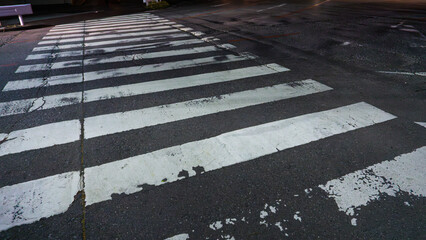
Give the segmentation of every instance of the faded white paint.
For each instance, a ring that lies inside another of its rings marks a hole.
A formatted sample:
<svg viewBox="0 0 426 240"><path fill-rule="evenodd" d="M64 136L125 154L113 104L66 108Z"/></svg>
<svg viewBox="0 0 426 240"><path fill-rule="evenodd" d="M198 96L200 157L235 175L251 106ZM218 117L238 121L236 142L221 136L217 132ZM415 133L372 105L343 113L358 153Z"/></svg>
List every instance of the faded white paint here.
<svg viewBox="0 0 426 240"><path fill-rule="evenodd" d="M167 22L169 23L164 23L144 25L142 24L129 26L127 25L123 26L119 26L104 28L96 28L89 30L85 28L80 30L76 33L61 33L57 35L48 35L42 38L44 40L60 39L64 39L76 37L88 36L92 36L108 34L122 33L136 31L155 30L172 28L170 25L177 23Z"/></svg>
<svg viewBox="0 0 426 240"><path fill-rule="evenodd" d="M301 222L302 222L302 219L299 214L300 214L300 211L296 211L293 217L294 219L295 220Z"/></svg>
<svg viewBox="0 0 426 240"><path fill-rule="evenodd" d="M281 4L270 7L263 9L258 10L255 12L261 12L277 8L287 5L285 3L283 4Z"/></svg>
<svg viewBox="0 0 426 240"><path fill-rule="evenodd" d="M227 111L261 104L330 90L331 88L314 81L307 80L296 84L283 84L213 97L199 99L125 112L115 113L85 118L85 138L87 139L157 125L215 113ZM0 145L0 156L49 147L60 144L70 143L79 140L80 130L80 124L79 120L72 120L42 125L37 127L11 132L8 137L9 140Z"/></svg>
<svg viewBox="0 0 426 240"><path fill-rule="evenodd" d="M58 28L53 28L46 34L49 36L60 34L78 33L80 31L84 29L90 31L96 29L105 29L118 27L123 26L145 25L154 25L163 23L170 22L169 20L161 19L162 18L159 18L155 19L151 19L142 21L136 20L131 20L115 21L115 22L99 24L95 25L83 24L79 26L72 27Z"/></svg>
<svg viewBox="0 0 426 240"><path fill-rule="evenodd" d="M164 240L185 240L189 239L189 235L185 233L181 234L179 234L172 237L170 237Z"/></svg>
<svg viewBox="0 0 426 240"><path fill-rule="evenodd" d="M139 32L121 33L113 34L109 34L105 35L88 37L84 37L84 41L91 41L103 39L114 38L135 37L150 35L161 34L180 32L182 30L178 29L168 29L166 30L147 31ZM38 43L39 45L56 44L60 44L72 42L83 42L83 37L79 37L75 38L63 39L41 41Z"/></svg>
<svg viewBox="0 0 426 240"><path fill-rule="evenodd" d="M168 20L160 20L158 21L152 21L151 23L145 22L128 22L130 23L125 22L121 22L113 24L109 24L104 26L83 26L76 28L70 28L62 30L58 30L56 31L52 30L47 33L46 36L51 36L69 34L88 32L88 33L101 31L106 30L113 28L122 29L137 27L159 26L163 25L176 24L175 22L172 22Z"/></svg>
<svg viewBox="0 0 426 240"><path fill-rule="evenodd" d="M221 221L217 221L213 223L208 226L213 230L218 230L222 228L223 226L222 222Z"/></svg>
<svg viewBox="0 0 426 240"><path fill-rule="evenodd" d="M340 178L329 181L326 184L318 186L323 190L328 193L329 197L335 200L339 210L351 216L355 215L355 210L372 202L379 199L381 194L386 194L390 196L395 196L400 192L405 192L412 195L426 197L426 146L417 149L413 152L397 156L394 160L386 161L373 165L365 169L348 174Z"/></svg>
<svg viewBox="0 0 426 240"><path fill-rule="evenodd" d="M103 70L98 71L86 72L84 74L84 81L86 82L108 78L113 78L133 75L172 70L194 67L198 67L208 65L225 63L248 60L256 58L255 56L245 53L240 56L232 55L225 55L179 61L145 65ZM51 86L78 83L82 83L82 74L70 74L66 75L52 76L44 78L27 79L23 80L9 81L4 88L3 91L8 91L35 88L42 86Z"/></svg>
<svg viewBox="0 0 426 240"><path fill-rule="evenodd" d="M86 56L103 54L124 51L135 51L147 49L153 49L164 46L171 47L181 46L185 45L198 44L204 43L204 41L197 39L186 39L188 40L183 40L164 42L159 42L140 44L129 45L121 46L117 46L98 48L85 49L84 54ZM26 60L32 60L53 58L57 59L59 58L68 57L83 56L83 50L75 50L73 51L68 51L51 53L33 54L27 56Z"/></svg>
<svg viewBox="0 0 426 240"><path fill-rule="evenodd" d="M176 78L145 82L118 86L86 90L84 94L85 103L103 100L141 95L151 93L177 89L204 85L232 81L246 78L259 76L288 71L290 70L277 64L264 65L224 71L209 73L188 76ZM82 92L44 96L43 99L39 98L27 99L0 103L0 117L34 111L37 110L42 110L71 105L81 103Z"/></svg>
<svg viewBox="0 0 426 240"><path fill-rule="evenodd" d="M376 71L380 73L391 74L406 75L417 76L426 76L426 72L406 72L390 71Z"/></svg>
<svg viewBox="0 0 426 240"><path fill-rule="evenodd" d="M29 72L34 71L41 71L68 68L87 66L93 65L113 63L129 62L147 59L176 56L182 56L186 55L204 53L218 51L222 49L214 46L206 46L204 47L198 47L186 49L172 50L156 52L148 53L135 54L116 56L106 57L102 56L100 57L92 58L81 60L77 60L57 62L50 64L41 64L23 65L19 66L15 73ZM224 48L225 47L230 48L235 48L232 44L225 44Z"/></svg>
<svg viewBox="0 0 426 240"><path fill-rule="evenodd" d="M109 34L116 34L132 32L143 31L148 31L161 30L173 28L169 25L164 25L162 26L138 27L136 27L129 29L110 29L102 31L83 33L85 34L68 34L57 36L49 36L43 37L44 42L45 41L50 40L61 40L77 38L85 37L85 41L87 39L92 39L96 36L103 37L103 36L107 36ZM182 26L184 25L179 25Z"/></svg>
<svg viewBox="0 0 426 240"><path fill-rule="evenodd" d="M175 38L188 37L189 35L185 33L178 33L174 34L153 36L133 38L121 39L109 40L92 42L88 42L84 44L86 49L84 50L90 50L91 47L97 47L107 45L111 45L115 46L119 44L136 43L147 41L156 41ZM31 51L36 52L43 51L47 51L51 52L53 50L57 51L70 49L77 48L83 48L82 43L78 43L74 44L70 44L58 45L59 46L53 45L40 47L36 47ZM151 45L155 45L159 42L154 42L150 43L138 44L139 45L144 45L148 46Z"/></svg>
<svg viewBox="0 0 426 240"><path fill-rule="evenodd" d="M74 197L80 189L80 176L79 172L70 172L62 174L56 175L40 179L0 188L0 231L6 230L12 227L35 222L43 218L45 218L65 212L74 201Z"/></svg>

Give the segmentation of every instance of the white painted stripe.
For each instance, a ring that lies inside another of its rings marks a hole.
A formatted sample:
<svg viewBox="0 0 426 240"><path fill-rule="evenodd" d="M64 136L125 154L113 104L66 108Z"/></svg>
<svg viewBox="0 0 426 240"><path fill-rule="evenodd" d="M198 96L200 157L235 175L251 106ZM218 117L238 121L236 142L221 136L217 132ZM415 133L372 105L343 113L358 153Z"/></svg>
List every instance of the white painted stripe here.
<svg viewBox="0 0 426 240"><path fill-rule="evenodd" d="M8 116L41 110L49 109L64 106L81 103L81 98L82 92L73 92L75 93L70 93L54 95L46 96L42 98L37 98L18 100L7 102L0 102L0 117Z"/></svg>
<svg viewBox="0 0 426 240"><path fill-rule="evenodd" d="M87 139L153 126L215 113L223 112L256 105L326 91L332 89L316 82L308 82L305 84L283 84L262 88L212 97L198 99L160 106L124 112L108 114L85 118L85 138ZM57 145L78 141L80 137L80 124L79 120L72 120L55 123L42 125L37 127L14 131L9 134L6 141L0 144L0 156L2 156L32 150L40 149Z"/></svg>
<svg viewBox="0 0 426 240"><path fill-rule="evenodd" d="M426 128L426 122L414 122L417 124Z"/></svg>
<svg viewBox="0 0 426 240"><path fill-rule="evenodd" d="M75 25L76 26L87 25L92 26L100 24L104 24L120 22L135 21L150 21L155 20L162 19L164 18L156 17L131 17L131 18L111 19L105 20L107 19L99 20L96 22L90 21L86 21L75 24ZM75 26L73 25L58 25L54 27L57 28L69 28L73 26Z"/></svg>
<svg viewBox="0 0 426 240"><path fill-rule="evenodd" d="M232 81L252 77L259 76L288 71L288 69L276 64L265 65L218 72L201 74L182 77L169 79L131 84L97 89L87 90L84 93L85 102L91 102L110 99L134 96L151 93L184 88L211 84ZM42 110L65 106L81 103L81 91L72 93L44 96L43 99L39 98L19 100L0 103L0 117L31 112L37 110ZM308 83L314 80L306 80L299 83Z"/></svg>
<svg viewBox="0 0 426 240"><path fill-rule="evenodd" d="M170 42L165 41L152 43L131 45L119 46L110 47L98 48L85 49L84 55L87 56L93 55L110 53L124 51L134 51L146 49L151 49L161 47L163 46L172 47L187 45L206 43L202 40L198 39L191 39L187 40L170 41ZM55 53L51 53L33 54L27 56L26 60L32 60L53 58L57 59L58 58L68 57L83 56L83 50L76 50L74 51L67 51Z"/></svg>
<svg viewBox="0 0 426 240"><path fill-rule="evenodd" d="M416 76L426 76L426 72L405 72L389 71L376 71L380 73L391 74L407 75Z"/></svg>
<svg viewBox="0 0 426 240"><path fill-rule="evenodd" d="M63 32L65 33L69 31L77 31L82 29L83 27L88 29L101 28L106 28L110 26L123 26L127 25L144 24L152 24L170 21L166 19L162 19L158 18L159 19L155 19L140 21L135 21L131 20L125 21L121 21L113 23L96 25L84 25L84 24L77 26L73 27L57 28L52 28L49 32L49 34L60 34L58 33Z"/></svg>
<svg viewBox="0 0 426 240"><path fill-rule="evenodd" d="M222 4L214 5L211 7L219 7L228 5L231 3L224 3Z"/></svg>
<svg viewBox="0 0 426 240"><path fill-rule="evenodd" d="M124 33L142 31L146 31L151 30L149 31L156 30L169 29L172 27L169 25L164 25L160 26L156 26L140 27L126 28L124 29L114 28L101 31L90 32L86 32L83 34L68 34L56 36L47 36L43 37L43 40L48 40L59 39L63 40L68 39L79 38L85 36L86 38L96 36L102 36L110 34Z"/></svg>
<svg viewBox="0 0 426 240"><path fill-rule="evenodd" d="M139 15L141 16L126 16L114 17L98 19L90 20L85 21L86 23L93 24L99 23L112 21L116 21L132 19L145 19L158 18L158 16L150 15L143 16Z"/></svg>
<svg viewBox="0 0 426 240"><path fill-rule="evenodd" d="M151 21L147 21L139 22L141 21L131 22L122 22L114 23L106 25L94 26L87 26L87 25L75 28L67 28L62 30L58 30L52 29L45 35L56 35L82 32L83 30L88 31L93 31L97 29L108 29L118 27L128 27L141 25L144 26L163 24L167 23L171 23L171 21L164 19L166 20Z"/></svg>
<svg viewBox="0 0 426 240"><path fill-rule="evenodd" d="M91 25L85 24L77 25L73 27L55 28L57 27L53 28L49 31L49 33L54 34L65 33L68 31L75 31L85 29L105 28L111 26L117 25L122 26L126 25L143 24L152 24L169 21L165 19L158 18L158 19L143 20L142 22L141 20L135 21L136 20L120 21L114 22L101 24Z"/></svg>
<svg viewBox="0 0 426 240"><path fill-rule="evenodd" d="M118 21L135 20L143 20L147 19L158 18L157 16L122 16L124 17L111 18L107 18L92 20L90 20L84 21L88 24L94 24L108 22L106 23L113 21Z"/></svg>
<svg viewBox="0 0 426 240"><path fill-rule="evenodd" d="M365 103L358 103L326 111L304 115L292 118L264 124L227 133L209 139L187 143L182 145L168 148L118 161L85 169L86 197L86 204L89 205L111 199L112 194L132 193L140 191L144 184L157 186L163 184L165 178L169 183L181 179L177 176L183 170L187 171L190 177L196 174L193 167L203 167L205 172L216 170L224 167L251 160L283 150L305 144L338 134L369 126L392 119L396 117Z"/></svg>
<svg viewBox="0 0 426 240"><path fill-rule="evenodd" d="M85 182L86 204L90 205L111 199L111 194L130 194L141 191L144 184L157 186L172 182L182 179L178 176L181 171L187 171L191 177L196 174L194 167L202 167L205 172L217 170L222 168L254 159L325 138L373 125L393 119L396 117L365 103L355 104L325 111L309 114L225 133L211 138L162 149L157 151L85 169ZM78 190L77 183L63 176L75 176L76 172L70 172L1 188L0 191L2 196L0 214L2 224L0 230L5 230L15 226L34 222L44 217L48 217L65 212L64 207L72 202L68 196L74 196ZM21 218L13 217L17 215ZM51 200L53 195L55 199Z"/></svg>
<svg viewBox="0 0 426 240"><path fill-rule="evenodd" d="M116 21L138 20L143 20L155 18L161 18L157 16L127 16L129 17L111 18L105 18L89 20L86 20L75 23L66 24L56 25L56 27L68 27L73 25L74 24L76 25L85 23L88 24L94 24L107 22Z"/></svg>
<svg viewBox="0 0 426 240"><path fill-rule="evenodd" d="M61 174L1 188L0 189L0 232L8 229L12 227L35 222L42 218L46 218L66 211L74 200L74 197L80 189L80 176L79 172L70 172ZM21 190L17 191L17 186Z"/></svg>
<svg viewBox="0 0 426 240"><path fill-rule="evenodd" d="M74 29L85 26L104 26L110 24L122 23L131 22L153 22L161 20L164 20L164 18L154 17L152 18L129 18L120 20L116 19L115 20L113 19L108 21L90 22L82 22L74 24L61 25L57 25L50 30L52 31L58 31L65 30Z"/></svg>
<svg viewBox="0 0 426 240"><path fill-rule="evenodd" d="M381 194L386 194L394 197L401 192L405 192L411 195L426 197L426 173L425 169L426 163L426 145L410 153L400 155L389 161L385 161L371 166L365 169L348 174L338 179L331 180L324 185L318 186L322 189L332 198L336 201L339 210L344 212L348 215L352 216L356 215L354 210L358 210L361 206L366 206L372 202L380 199Z"/></svg>
<svg viewBox="0 0 426 240"><path fill-rule="evenodd" d="M92 47L97 47L105 45L113 45L131 43L135 42L150 41L155 41L169 39L185 37L188 37L189 35L185 33L179 33L175 34L165 35L152 36L133 38L113 40L109 40L96 42L89 42L85 43L85 47L89 48ZM54 45L50 46L36 47L32 50L33 52L42 51L54 51L65 50L75 48L83 48L82 43L78 43L74 44L69 44L56 46ZM151 43L147 43L147 45L153 45L157 43L155 42Z"/></svg>
<svg viewBox="0 0 426 240"><path fill-rule="evenodd" d="M83 60L85 66L112 63L135 61L147 59L176 56L181 56L193 54L205 53L210 52L219 51L222 49L214 46L206 46L204 47L197 47L188 49L184 49L164 51L148 53L136 54L117 56L105 57L105 56L94 58L87 59ZM15 73L50 70L68 68L79 67L83 64L81 60L74 60L70 61L55 62L52 64L41 64L23 65L19 66ZM230 49L236 47L230 44L225 44L223 47Z"/></svg>
<svg viewBox="0 0 426 240"><path fill-rule="evenodd" d="M147 65L103 70L84 73L85 78L85 82L107 78L111 78L134 75L155 72L180 69L184 68L204 66L206 65L226 63L247 60L257 58L249 53L244 53L240 56L230 55L217 56L195 59ZM68 75L51 76L46 78L38 78L22 80L9 81L4 88L3 91L19 90L47 86L51 86L76 83L82 83L82 74L70 74Z"/></svg>
<svg viewBox="0 0 426 240"><path fill-rule="evenodd" d="M84 41L90 41L104 39L112 38L127 37L134 37L159 34L172 33L179 32L182 30L178 29L169 29L167 30L150 31L138 32L134 33L134 32L129 33L113 34L104 35L100 36L86 37L85 36ZM79 41L83 42L83 38L72 38L68 39L52 40L42 41L38 43L39 45L54 44L59 44Z"/></svg>
<svg viewBox="0 0 426 240"><path fill-rule="evenodd" d="M179 234L168 238L166 239L163 240L185 240L189 239L189 235L185 233L181 234Z"/></svg>
<svg viewBox="0 0 426 240"><path fill-rule="evenodd" d="M83 74L79 73L77 74L73 74L54 76L49 77L45 78L39 78L29 79L23 80L9 81L3 89L3 91L12 91L17 90L34 88L46 86L51 86L63 84L81 83L82 81L82 75Z"/></svg>
<svg viewBox="0 0 426 240"><path fill-rule="evenodd" d="M258 10L255 12L261 12L267 10L271 10L272 9L281 7L287 5L285 4L282 4L274 6L264 9Z"/></svg>
<svg viewBox="0 0 426 240"><path fill-rule="evenodd" d="M158 21L158 23L142 24L138 22L139 23L127 24L128 23L122 24L124 23L117 24L113 24L103 27L87 27L74 30L69 30L58 32L50 32L45 35L48 36L52 36L66 34L81 33L85 32L86 33L96 32L101 31L113 29L122 29L138 27L161 26L160 25L176 24L177 23L166 20L161 20L163 21Z"/></svg>

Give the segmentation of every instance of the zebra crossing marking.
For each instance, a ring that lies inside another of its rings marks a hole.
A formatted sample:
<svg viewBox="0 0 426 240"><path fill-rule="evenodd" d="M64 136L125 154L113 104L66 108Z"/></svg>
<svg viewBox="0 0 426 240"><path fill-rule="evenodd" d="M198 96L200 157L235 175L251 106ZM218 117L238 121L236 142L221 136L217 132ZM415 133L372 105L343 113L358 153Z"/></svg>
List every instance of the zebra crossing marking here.
<svg viewBox="0 0 426 240"><path fill-rule="evenodd" d="M96 47L106 45L111 45L131 43L135 42L150 41L155 41L169 39L187 37L189 37L189 35L185 33L174 33L176 34L162 35L152 36L133 38L113 40L107 40L103 41L91 42L84 43L85 47L85 48ZM36 47L32 50L33 52L46 51L56 51L69 49L76 48L81 48L83 47L82 43L73 43L75 44L54 45L40 47ZM154 43L143 43L149 45L154 45L158 43L156 42L152 42Z"/></svg>
<svg viewBox="0 0 426 240"><path fill-rule="evenodd" d="M290 84L282 84L245 91L198 99L130 111L95 116L85 118L84 127L85 139L89 139L102 136L143 128L206 115L228 111L261 104L332 90L331 88L315 81L311 80L306 80ZM8 134L7 140L0 145L0 156L18 153L26 151L40 149L73 142L80 139L80 120L69 120L67 121L51 123L31 128L14 131Z"/></svg>
<svg viewBox="0 0 426 240"><path fill-rule="evenodd" d="M124 159L88 168L84 171L86 202L87 206L109 200L112 194L131 194L141 191L144 184L157 186L183 179L178 175L182 171L187 171L190 177L195 176L194 167L203 167L205 172L213 171L225 167L252 160L297 146L380 123L394 119L394 116L364 102L358 103L329 110L308 114L237 130L206 139L187 143ZM77 181L79 172L75 171L0 188L1 201L0 218L2 223L0 230L5 230L15 226L31 223L41 219L65 212L73 200L70 196L74 196L80 189L81 183Z"/></svg>
<svg viewBox="0 0 426 240"><path fill-rule="evenodd" d="M156 48L164 46L171 47L205 43L205 41L198 39L190 39L186 40L180 40L174 41L149 43L129 45L121 46L107 47L99 48L85 49L84 54L86 56L109 53L124 51L133 51ZM74 57L83 55L83 50L75 50L73 51L67 51L55 53L51 53L33 54L27 56L26 60L35 60L42 59L55 58Z"/></svg>
<svg viewBox="0 0 426 240"><path fill-rule="evenodd" d="M142 20L132 20L118 21L109 23L97 24L88 25L88 23L75 26L65 27L60 28L56 27L52 28L48 33L53 34L67 33L69 31L76 31L80 30L85 29L87 28L88 30L98 28L106 28L110 27L119 26L141 24L154 24L162 22L169 22L169 20L167 20L160 18L156 18L158 19L152 19L146 20L140 21Z"/></svg>
<svg viewBox="0 0 426 240"><path fill-rule="evenodd" d="M277 64L270 64L258 66L201 74L161 80L138 83L125 85L87 90L83 93L84 97L84 103L110 99L126 97L177 89L205 85L236 80L288 71L288 69ZM0 103L0 117L31 112L37 110L42 110L71 105L81 103L82 92L80 92L44 96L43 99L39 98L26 99Z"/></svg>
<svg viewBox="0 0 426 240"><path fill-rule="evenodd" d="M110 24L114 24L122 22L149 22L149 23L161 20L164 20L164 18L158 17L150 17L148 18L128 18L118 19L106 21L92 22L86 21L77 23L74 25L58 25L52 28L51 30L62 29L66 30L80 27L89 26L98 26Z"/></svg>
<svg viewBox="0 0 426 240"><path fill-rule="evenodd" d="M97 36L105 36L108 34L115 34L122 33L135 32L148 30L150 31L159 30L170 29L173 27L170 25L163 25L161 26L139 27L120 29L117 28L100 31L89 33L85 32L84 34L68 34L56 36L48 36L43 38L43 41L48 40L57 40L61 39L62 40L76 38L85 37L85 40L92 37ZM175 26L179 26L180 25L178 24L174 24Z"/></svg>
<svg viewBox="0 0 426 240"><path fill-rule="evenodd" d="M417 149L412 152L400 155L391 160L379 163L343 176L337 179L331 180L319 187L327 193L329 197L335 200L339 210L350 216L356 215L355 211L362 206L366 206L370 203L379 199L382 193L394 197L400 192L405 192L411 195L426 197L426 173L425 169L426 163L426 146Z"/></svg>
<svg viewBox="0 0 426 240"><path fill-rule="evenodd" d="M80 33L80 34L84 33L88 33L104 31L114 29L125 29L139 27L146 27L155 26L170 25L177 24L177 23L166 20L160 20L162 21L157 21L154 23L148 23L150 24L137 22L133 23L129 23L111 24L104 27L100 26L101 27L84 27L73 30L56 31L50 32L47 33L46 36L50 36L61 35L67 34L67 37L69 37L68 33L69 34L73 34Z"/></svg>
<svg viewBox="0 0 426 240"><path fill-rule="evenodd" d="M105 35L88 37L84 37L84 41L91 41L95 40L112 38L129 37L133 37L150 35L161 34L170 33L174 33L182 31L181 29L168 29L166 30L161 30L149 31L137 32L125 33L109 34ZM38 45L57 44L67 43L72 42L81 42L83 41L83 37L80 37L76 38L72 38L56 40L47 40L39 42ZM187 28L185 29L192 30L191 28Z"/></svg>
<svg viewBox="0 0 426 240"><path fill-rule="evenodd" d="M140 74L164 71L203 66L217 64L234 62L255 59L256 57L247 53L243 53L238 56L230 54L228 55L216 56L187 60L146 65L103 70L82 73L53 76L42 78L27 79L23 80L9 81L4 88L3 91L17 90L35 88L43 86L51 86L75 83L81 83L83 79L83 73L85 82L103 79L135 75Z"/></svg>
<svg viewBox="0 0 426 240"><path fill-rule="evenodd" d="M49 64L41 64L23 65L19 66L15 73L29 72L36 71L43 71L48 70L78 67L110 63L129 62L146 59L147 59L176 56L183 56L193 54L205 53L219 51L221 50L220 45L219 47L213 46L206 46L202 47L198 47L186 49L172 50L148 53L113 56L108 58L102 57L92 58L81 60L64 61L60 62L56 62ZM230 49L235 48L235 46L228 44L223 44L222 47Z"/></svg>

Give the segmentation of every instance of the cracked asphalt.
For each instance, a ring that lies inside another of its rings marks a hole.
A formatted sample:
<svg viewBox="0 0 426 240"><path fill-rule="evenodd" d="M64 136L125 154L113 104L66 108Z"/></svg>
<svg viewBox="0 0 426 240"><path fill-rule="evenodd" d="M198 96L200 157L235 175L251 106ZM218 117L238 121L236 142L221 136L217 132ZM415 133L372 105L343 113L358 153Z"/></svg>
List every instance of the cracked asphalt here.
<svg viewBox="0 0 426 240"><path fill-rule="evenodd" d="M0 142L0 239L342 239L426 239L426 232L425 109L426 91L426 4L421 1L273 0L184 1L165 9L141 13L138 9L113 10L34 22L28 29L0 32ZM100 39L92 39L88 29L102 21L111 24L135 24L152 19L174 21L169 33L154 33L154 37L124 35L142 33L151 30L137 28L119 33L120 26L104 29ZM43 44L44 38L62 26L78 31L78 40L66 42L68 33L60 34L53 44ZM19 66L43 64L44 70L17 72ZM26 60L29 55L48 54L44 59ZM58 54L74 50L83 53L64 57ZM188 53L198 47L214 47L214 51L204 50ZM353 105L366 107L361 110L344 110ZM92 45L103 40L116 42L98 46ZM124 47L124 50L107 51L105 47ZM50 46L49 50L37 52L35 47ZM62 61L73 61L70 65L59 67ZM43 84L30 87L35 78ZM81 44L76 48L65 48L67 44ZM252 74L259 67L267 73ZM190 45L179 40L194 40ZM244 68L234 76L231 72ZM281 85L282 90L271 91Z"/></svg>

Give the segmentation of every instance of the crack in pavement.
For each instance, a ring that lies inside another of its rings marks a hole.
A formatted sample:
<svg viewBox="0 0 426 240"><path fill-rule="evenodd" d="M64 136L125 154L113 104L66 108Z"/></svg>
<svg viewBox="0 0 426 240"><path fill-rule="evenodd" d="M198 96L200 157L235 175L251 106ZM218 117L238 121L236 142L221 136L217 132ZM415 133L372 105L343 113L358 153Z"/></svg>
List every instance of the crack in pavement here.
<svg viewBox="0 0 426 240"><path fill-rule="evenodd" d="M80 122L81 126L80 133L80 191L81 195L82 215L81 225L82 235L82 240L86 240L86 204L85 183L85 179L84 174L85 170L84 151L84 113L85 115L84 106L84 96L85 90L84 79L85 81L84 74L85 47L86 27L86 21L83 22L82 55L82 62L81 66L82 72L82 86L81 109L81 117Z"/></svg>
<svg viewBox="0 0 426 240"><path fill-rule="evenodd" d="M23 112L21 117L14 122L6 129L5 133L1 133L6 135L3 140L0 141L0 145L5 142L5 139L7 139L9 135L13 130L16 125L29 117L30 114L37 111L38 110L43 108L43 107L46 103L45 96L47 91L48 90L44 87L49 84L47 80L51 74L51 68L56 60L57 58L55 54L54 53L59 47L60 40L62 39L62 35L56 42L50 53L51 55L56 57L48 58L48 62L46 63L47 69L43 72L45 73L42 78L43 80L43 84L37 87L36 96L29 106ZM42 103L41 105L33 109L36 103L36 102L41 99Z"/></svg>

